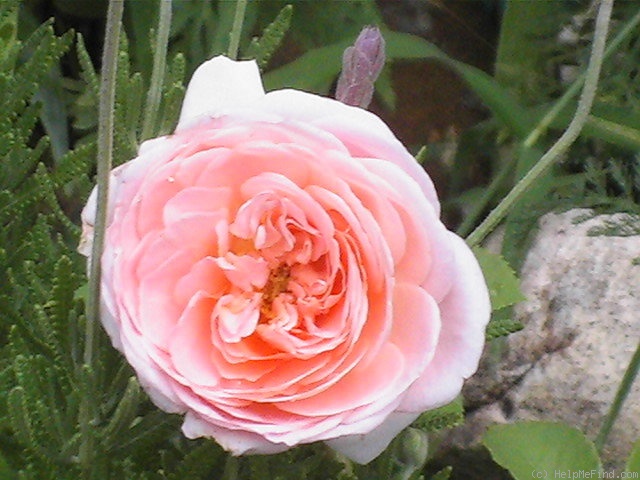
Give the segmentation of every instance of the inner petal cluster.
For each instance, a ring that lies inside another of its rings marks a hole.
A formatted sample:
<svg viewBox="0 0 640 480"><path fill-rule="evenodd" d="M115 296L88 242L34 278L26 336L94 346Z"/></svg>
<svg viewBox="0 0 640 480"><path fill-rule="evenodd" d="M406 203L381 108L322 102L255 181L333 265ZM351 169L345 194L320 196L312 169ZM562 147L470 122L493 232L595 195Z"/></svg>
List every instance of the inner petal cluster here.
<svg viewBox="0 0 640 480"><path fill-rule="evenodd" d="M364 166L333 144L303 149L299 144L273 143L273 137L308 135L293 128L286 132L276 123L253 129L206 130L212 137L197 148L190 145L150 171L131 202L122 206L121 221L110 229L112 243L130 243L114 267L114 282L122 286L119 311L126 313L125 335L144 337L145 351L161 374L173 380L163 387L162 394L180 409L186 408L207 424L236 430L239 424L277 443L292 441L299 429L309 429L309 438L322 439L334 435L336 424L352 425L368 418L362 429L382 420L419 373L429 352L409 364L400 349L407 337L395 323L393 301L395 288L394 263L401 251L385 239L390 232L403 236L402 222L384 223L375 216L397 208L383 194L372 204L371 200L378 185ZM437 336L437 330L416 326L416 342ZM264 417L289 419L266 426L259 419Z"/></svg>
<svg viewBox="0 0 640 480"><path fill-rule="evenodd" d="M254 334L274 348L294 354L298 343L320 333L328 315L344 293L344 267L340 262L340 243L335 240L333 224L322 208L307 212L300 204L314 205L307 193L283 177L267 174L253 178L242 186L245 191L261 188L259 192L242 203L229 227L229 250L223 255L216 258L216 263L223 272L229 284L228 293L219 299L215 308L213 322L217 325L221 337L227 342L234 343ZM285 186L287 192L278 192L276 188ZM292 196L305 198L298 203Z"/></svg>

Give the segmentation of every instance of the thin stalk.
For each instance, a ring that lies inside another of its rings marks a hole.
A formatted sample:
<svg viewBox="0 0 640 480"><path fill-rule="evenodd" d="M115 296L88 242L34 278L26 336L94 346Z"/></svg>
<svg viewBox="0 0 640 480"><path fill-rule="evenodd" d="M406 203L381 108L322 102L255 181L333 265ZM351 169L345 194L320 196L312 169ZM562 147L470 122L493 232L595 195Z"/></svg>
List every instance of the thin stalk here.
<svg viewBox="0 0 640 480"><path fill-rule="evenodd" d="M577 93L583 84L586 78L586 72L583 72L573 83L571 86L544 116L533 131L527 137L524 142L524 147L529 148L535 144L539 138L548 128L555 119ZM625 26L614 38L607 47L604 53L604 61L613 53L616 52L621 43L628 37L640 23L640 11L633 16Z"/></svg>
<svg viewBox="0 0 640 480"><path fill-rule="evenodd" d="M584 85L575 115L565 132L549 150L545 153L531 170L525 175L477 228L465 239L470 246L477 246L509 212L515 204L531 187L568 149L578 137L588 117L595 95L602 64L605 45L614 0L602 0L599 9L597 17L593 43Z"/></svg>
<svg viewBox="0 0 640 480"><path fill-rule="evenodd" d="M236 0L236 7L232 29L230 33L230 40L228 52L228 57L233 60L237 59L242 30L244 21L245 13L248 1L246 0Z"/></svg>
<svg viewBox="0 0 640 480"><path fill-rule="evenodd" d="M161 90L164 79L166 64L167 51L171 22L172 0L161 0L160 4L157 33L153 61L153 66L149 89L147 95L142 132L142 140L150 139L154 132L153 130L156 125L160 101Z"/></svg>
<svg viewBox="0 0 640 480"><path fill-rule="evenodd" d="M464 236L469 234L477 220L485 210L487 206L492 200L515 168L515 164L512 162L505 162L502 166L489 185L485 188L481 198L473 205L470 211L466 214L464 219L457 231L458 236Z"/></svg>
<svg viewBox="0 0 640 480"><path fill-rule="evenodd" d="M112 163L113 139L113 125L115 94L115 83L117 59L124 0L110 0L107 17L102 65L102 76L100 90L97 159L97 205L89 277L89 291L86 316L85 341L83 356L84 367L91 368L94 362L94 338L100 315L100 296L101 262L106 226L109 177ZM91 405L94 400L85 395L81 400L79 419L82 440L79 453L84 478L91 478L94 450L93 445L94 439L91 426L92 416Z"/></svg>
<svg viewBox="0 0 640 480"><path fill-rule="evenodd" d="M640 342L625 372L614 399L606 416L604 419L595 442L596 449L601 453L613 425L619 414L623 404L629 394L634 381L640 369Z"/></svg>

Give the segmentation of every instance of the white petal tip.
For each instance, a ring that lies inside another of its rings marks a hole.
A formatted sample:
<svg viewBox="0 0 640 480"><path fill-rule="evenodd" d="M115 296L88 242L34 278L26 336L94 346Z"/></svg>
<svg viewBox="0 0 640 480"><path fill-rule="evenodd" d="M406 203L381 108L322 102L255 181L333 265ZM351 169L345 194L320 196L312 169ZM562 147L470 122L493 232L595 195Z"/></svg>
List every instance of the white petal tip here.
<svg viewBox="0 0 640 480"><path fill-rule="evenodd" d="M245 107L259 100L265 95L258 67L256 61L235 61L223 56L217 56L200 65L195 71L187 89L180 117L176 131L192 126L201 118L218 116L231 109Z"/></svg>

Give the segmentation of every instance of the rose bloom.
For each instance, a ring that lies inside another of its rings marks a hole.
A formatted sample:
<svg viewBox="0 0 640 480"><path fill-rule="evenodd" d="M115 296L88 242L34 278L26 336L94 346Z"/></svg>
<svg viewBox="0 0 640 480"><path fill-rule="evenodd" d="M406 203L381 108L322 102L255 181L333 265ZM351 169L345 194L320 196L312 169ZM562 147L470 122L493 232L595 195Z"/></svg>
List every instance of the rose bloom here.
<svg viewBox="0 0 640 480"><path fill-rule="evenodd" d="M103 257L101 320L115 347L124 354L154 403L165 411L185 414L182 430L188 438L212 437L233 455L280 452L299 444L320 441L358 462L365 463L376 457L394 436L426 410L444 405L459 395L463 380L473 374L478 364L490 311L487 287L475 258L462 239L447 230L439 219L439 203L431 180L377 115L327 98L293 90L264 92L256 64L216 57L200 66L189 84L176 133L144 142L137 157L111 172L107 235ZM84 230L80 251L90 257L96 206L95 189L82 214Z"/></svg>

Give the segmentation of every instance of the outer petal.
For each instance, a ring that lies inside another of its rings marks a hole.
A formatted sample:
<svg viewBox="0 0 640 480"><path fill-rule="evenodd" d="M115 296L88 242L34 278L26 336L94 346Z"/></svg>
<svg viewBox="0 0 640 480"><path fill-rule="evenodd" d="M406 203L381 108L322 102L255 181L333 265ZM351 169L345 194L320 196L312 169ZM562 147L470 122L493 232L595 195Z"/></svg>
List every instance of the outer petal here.
<svg viewBox="0 0 640 480"><path fill-rule="evenodd" d="M213 438L226 450L230 451L233 455L254 454L273 454L282 452L287 450L292 447L285 444L280 444L271 442L261 435L252 432L240 430L231 430L214 425L191 412L187 412L182 428L182 431L187 438L198 438L204 436Z"/></svg>
<svg viewBox="0 0 640 480"><path fill-rule="evenodd" d="M482 272L474 255L462 239L449 231L449 238L455 254L454 264L456 281L449 293L440 304L442 328L438 345L434 358L425 370L424 374L412 385L400 406L399 411L418 412L439 407L453 400L460 392L463 381L476 371L484 343L484 332L490 317L491 310L488 292Z"/></svg>
<svg viewBox="0 0 640 480"><path fill-rule="evenodd" d="M414 421L419 415L419 413L414 413L394 412L388 416L386 420L379 426L368 433L363 435L349 435L326 441L327 445L358 463L365 464L371 461L379 455L388 445L395 436Z"/></svg>
<svg viewBox="0 0 640 480"><path fill-rule="evenodd" d="M226 110L247 107L253 104L265 95L258 67L255 61L233 61L223 56L217 56L200 65L194 73L187 89L180 117L176 131L182 130L195 124L198 119L205 116L217 117Z"/></svg>
<svg viewBox="0 0 640 480"><path fill-rule="evenodd" d="M269 92L255 108L280 115L285 119L298 121L313 125L334 135L343 142L353 156L378 158L388 160L396 164L417 181L425 195L439 215L440 207L435 188L429 177L381 119L371 112L355 107L349 106L335 100L295 90L288 89Z"/></svg>

